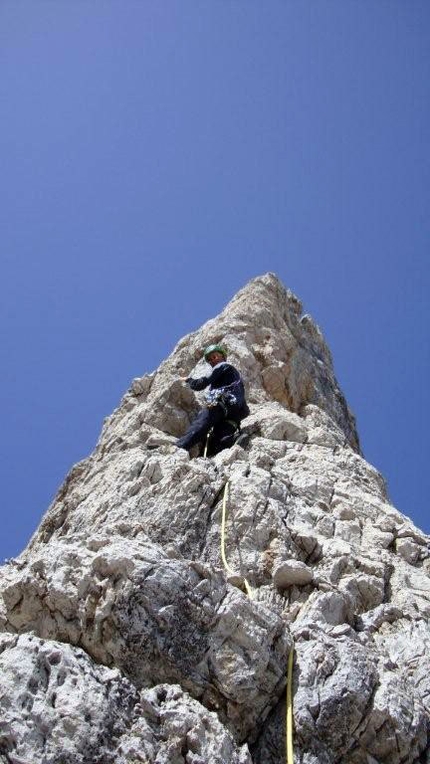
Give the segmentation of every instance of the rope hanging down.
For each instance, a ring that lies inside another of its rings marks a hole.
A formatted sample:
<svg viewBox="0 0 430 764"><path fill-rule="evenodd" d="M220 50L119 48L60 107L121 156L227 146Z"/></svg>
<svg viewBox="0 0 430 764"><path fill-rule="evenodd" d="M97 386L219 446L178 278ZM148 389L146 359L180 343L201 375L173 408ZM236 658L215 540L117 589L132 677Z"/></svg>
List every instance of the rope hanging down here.
<svg viewBox="0 0 430 764"><path fill-rule="evenodd" d="M207 456L208 448L210 436L211 436L213 428L211 428L208 432L207 434L203 456L205 459Z"/></svg>
<svg viewBox="0 0 430 764"><path fill-rule="evenodd" d="M221 557L226 571L231 575L235 575L234 572L229 565L226 558L225 549L226 524L227 514L227 500L228 494L229 482L228 480L224 488L224 492L222 510L221 539ZM248 581L245 577L243 577L245 588L249 598L252 600L253 598L253 593Z"/></svg>
<svg viewBox="0 0 430 764"><path fill-rule="evenodd" d="M286 760L287 764L293 764L294 760L293 747L293 709L292 686L294 652L294 648L292 647L289 654L288 660L287 683L286 712Z"/></svg>
<svg viewBox="0 0 430 764"><path fill-rule="evenodd" d="M293 741L293 707L292 684L293 672L294 648L291 648L288 659L286 699L286 764L294 764ZM227 511L227 502L229 485L229 481L225 484L224 491L222 509L221 536L221 558L226 572L230 575L235 575L227 560L225 550L226 527ZM242 576L244 582L245 588L249 598L253 600L253 592L246 578Z"/></svg>

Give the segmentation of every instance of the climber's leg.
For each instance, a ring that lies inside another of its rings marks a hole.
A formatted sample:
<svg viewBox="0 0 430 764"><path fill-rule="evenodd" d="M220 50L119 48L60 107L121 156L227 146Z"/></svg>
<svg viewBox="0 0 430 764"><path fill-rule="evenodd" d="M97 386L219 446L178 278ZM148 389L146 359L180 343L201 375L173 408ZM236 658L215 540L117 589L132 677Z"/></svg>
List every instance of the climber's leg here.
<svg viewBox="0 0 430 764"><path fill-rule="evenodd" d="M239 429L239 425L235 421L223 419L215 425L209 439L208 445L207 456L213 456L223 450L232 446Z"/></svg>
<svg viewBox="0 0 430 764"><path fill-rule="evenodd" d="M211 408L205 408L200 412L195 420L191 424L186 434L177 440L176 445L189 451L195 445L204 442L210 429L224 418L224 411L219 405Z"/></svg>

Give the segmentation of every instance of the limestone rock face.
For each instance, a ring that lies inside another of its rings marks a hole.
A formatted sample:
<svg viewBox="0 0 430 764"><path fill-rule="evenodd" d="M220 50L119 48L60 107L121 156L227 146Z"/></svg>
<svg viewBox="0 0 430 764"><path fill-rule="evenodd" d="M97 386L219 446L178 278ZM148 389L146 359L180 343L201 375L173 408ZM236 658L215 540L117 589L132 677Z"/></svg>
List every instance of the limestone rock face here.
<svg viewBox="0 0 430 764"><path fill-rule="evenodd" d="M181 341L156 372L134 380L117 410L106 420L94 454L73 468L25 552L0 569L0 761L10 764L149 764L280 764L285 761L285 692L288 655L294 647L294 764L430 764L430 540L389 503L383 478L361 455L354 419L336 382L329 353L318 327L302 313L299 301L270 273L249 283L217 317ZM245 379L251 412L242 427L251 437L246 451L236 445L211 459L190 456L173 444L198 410L202 398L181 382L181 377L206 373L200 358L203 346L222 341ZM223 505L227 513L223 543L229 569L224 568L220 547Z"/></svg>
<svg viewBox="0 0 430 764"><path fill-rule="evenodd" d="M217 717L175 685L159 685L145 691L137 692L135 687L117 671L96 664L81 649L28 635L14 636L3 634L0 638L0 664L2 680L1 712L2 761L58 764L95 762L112 763L138 762L163 763L179 760L184 753L190 761L212 761L218 764L227 760L235 764L250 764L251 760L246 746L238 748Z"/></svg>

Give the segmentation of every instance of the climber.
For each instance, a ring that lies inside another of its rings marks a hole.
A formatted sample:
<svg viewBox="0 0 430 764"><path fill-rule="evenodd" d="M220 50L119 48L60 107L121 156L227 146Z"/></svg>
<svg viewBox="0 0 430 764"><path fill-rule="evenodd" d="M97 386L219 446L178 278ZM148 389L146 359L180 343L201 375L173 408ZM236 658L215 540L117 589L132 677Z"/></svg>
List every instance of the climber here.
<svg viewBox="0 0 430 764"><path fill-rule="evenodd" d="M206 348L203 356L213 369L210 375L196 379L189 377L183 380L194 390L202 390L209 386L209 391L205 394L206 406L192 423L185 435L177 440L176 445L189 451L194 445L205 443L208 435L207 448L207 455L212 456L237 442L244 447L249 439L245 434L241 434L240 423L250 412L245 399L244 385L240 374L234 366L226 362L227 352L221 345L215 344Z"/></svg>

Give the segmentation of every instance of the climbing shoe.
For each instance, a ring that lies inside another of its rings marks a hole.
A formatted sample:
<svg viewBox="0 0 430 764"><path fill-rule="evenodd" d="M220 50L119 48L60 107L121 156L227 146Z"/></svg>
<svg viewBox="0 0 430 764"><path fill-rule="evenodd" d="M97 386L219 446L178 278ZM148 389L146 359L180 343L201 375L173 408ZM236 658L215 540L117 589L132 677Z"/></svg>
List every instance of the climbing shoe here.
<svg viewBox="0 0 430 764"><path fill-rule="evenodd" d="M237 439L235 439L235 443L244 449L246 449L247 448L249 444L251 439L249 434L243 432L238 435Z"/></svg>

